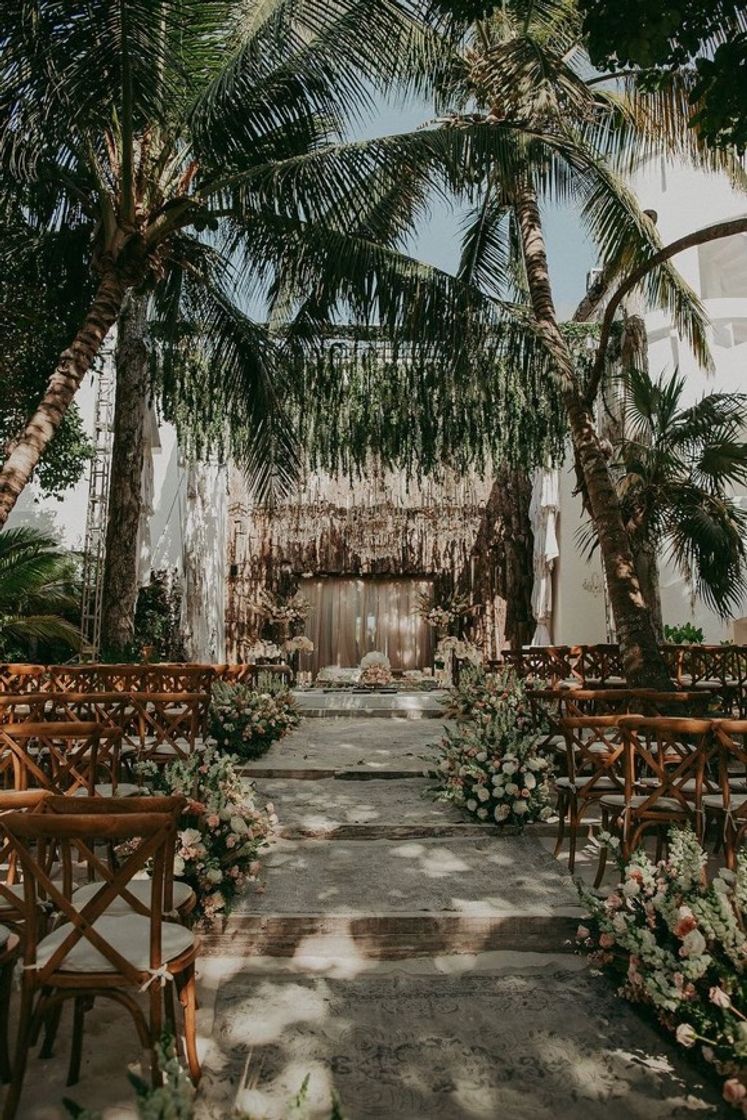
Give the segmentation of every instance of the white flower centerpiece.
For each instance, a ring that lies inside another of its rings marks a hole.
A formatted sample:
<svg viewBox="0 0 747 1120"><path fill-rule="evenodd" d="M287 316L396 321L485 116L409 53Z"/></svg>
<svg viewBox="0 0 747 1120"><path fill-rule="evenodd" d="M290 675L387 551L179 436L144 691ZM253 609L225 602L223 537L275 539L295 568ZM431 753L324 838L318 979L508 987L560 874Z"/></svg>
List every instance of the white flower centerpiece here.
<svg viewBox="0 0 747 1120"><path fill-rule="evenodd" d="M550 764L537 747L544 731L529 703L523 684L513 676L489 677L477 668L466 671L458 688L453 691L447 715L457 721L456 730L446 730L438 763L439 782L437 797L463 807L478 820L521 829L530 822L547 819L552 815L549 777Z"/></svg>
<svg viewBox="0 0 747 1120"><path fill-rule="evenodd" d="M361 659L359 683L371 687L387 687L393 680L389 658L384 654L378 651L371 651Z"/></svg>
<svg viewBox="0 0 747 1120"><path fill-rule="evenodd" d="M243 760L257 758L266 753L273 742L281 738L300 722L300 716L289 691L284 688L261 692L241 683L232 684L215 680L212 689L209 716L210 734L221 749L237 756Z"/></svg>

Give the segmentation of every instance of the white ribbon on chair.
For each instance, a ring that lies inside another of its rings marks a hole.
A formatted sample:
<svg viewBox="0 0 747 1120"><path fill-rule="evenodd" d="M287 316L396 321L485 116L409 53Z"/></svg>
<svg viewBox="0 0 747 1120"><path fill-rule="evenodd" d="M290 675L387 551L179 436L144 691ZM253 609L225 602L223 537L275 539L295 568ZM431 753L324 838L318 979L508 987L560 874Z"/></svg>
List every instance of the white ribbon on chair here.
<svg viewBox="0 0 747 1120"><path fill-rule="evenodd" d="M139 992L146 992L155 981L159 981L161 989L165 987L167 982L172 982L174 978L173 974L169 971L167 963L156 969L148 969L148 977L141 986Z"/></svg>

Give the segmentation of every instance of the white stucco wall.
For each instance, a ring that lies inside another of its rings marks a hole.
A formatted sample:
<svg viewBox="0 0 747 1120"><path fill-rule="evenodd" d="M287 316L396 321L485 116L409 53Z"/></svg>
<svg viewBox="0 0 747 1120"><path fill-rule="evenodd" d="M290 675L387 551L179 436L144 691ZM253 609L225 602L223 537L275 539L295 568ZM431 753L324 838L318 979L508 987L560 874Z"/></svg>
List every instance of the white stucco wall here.
<svg viewBox="0 0 747 1120"><path fill-rule="evenodd" d="M678 369L686 378L685 404L693 402L708 392L747 392L747 235L742 235L686 251L673 258L678 270L703 300L711 324L710 337L715 369L711 374L701 369L688 347L677 336L666 316L658 311L646 315L650 369L653 377ZM734 190L724 176L712 175L657 160L636 176L633 186L643 208L654 210L664 244L722 219L747 214L747 196ZM590 576L579 564L573 544L573 533L580 519L580 502L571 495L572 483L563 487L561 505L562 542L557 577L558 605L554 640L564 642L606 639L604 619L595 611L584 612L583 584ZM700 601L693 602L690 588L663 555L661 566L662 605L665 623L675 624L690 621L703 629L706 641L717 642L732 637L732 622L723 622ZM747 487L737 493L747 507ZM747 615L747 602L736 614Z"/></svg>

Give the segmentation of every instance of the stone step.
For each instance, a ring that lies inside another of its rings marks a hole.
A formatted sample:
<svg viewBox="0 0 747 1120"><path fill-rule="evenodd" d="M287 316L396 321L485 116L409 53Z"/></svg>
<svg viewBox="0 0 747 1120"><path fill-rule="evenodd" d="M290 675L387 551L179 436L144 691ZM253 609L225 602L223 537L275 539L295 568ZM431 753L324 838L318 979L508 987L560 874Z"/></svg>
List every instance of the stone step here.
<svg viewBox="0 0 747 1120"><path fill-rule="evenodd" d="M260 797L273 803L279 818L279 835L287 839L315 838L320 839L404 839L433 836L478 836L495 832L494 827L473 821L454 805L434 800L432 780L407 776L397 781L383 780L377 775L362 781L340 776L308 782L259 778L257 787Z"/></svg>
<svg viewBox="0 0 747 1120"><path fill-rule="evenodd" d="M375 719L361 720L346 718L327 722L303 721L301 725L283 739L273 744L266 755L247 764L244 771L251 776L321 779L338 775L361 776L414 777L433 770L438 756L438 743L443 733L436 721L430 721L427 730L421 722L407 720L387 722Z"/></svg>
<svg viewBox="0 0 747 1120"><path fill-rule="evenodd" d="M579 914L537 915L426 915L422 913L325 915L293 914L231 915L223 931L212 931L201 936L202 954L244 960L250 958L292 959L295 967L313 971L334 962L349 969L369 961L396 961L501 951L548 953L573 953L575 931L579 923Z"/></svg>
<svg viewBox="0 0 747 1120"><path fill-rule="evenodd" d="M267 889L262 893L249 892L238 900L237 911L245 913L361 914L410 912L468 914L486 916L529 915L551 916L579 905L572 880L533 834L507 835L496 832L475 837L429 838L401 841L395 839L330 841L316 839L280 840L272 846L264 862Z"/></svg>
<svg viewBox="0 0 747 1120"><path fill-rule="evenodd" d="M294 693L295 704L304 716L317 719L383 719L404 720L443 719L445 693L441 690L429 693L400 693L388 694L312 690Z"/></svg>

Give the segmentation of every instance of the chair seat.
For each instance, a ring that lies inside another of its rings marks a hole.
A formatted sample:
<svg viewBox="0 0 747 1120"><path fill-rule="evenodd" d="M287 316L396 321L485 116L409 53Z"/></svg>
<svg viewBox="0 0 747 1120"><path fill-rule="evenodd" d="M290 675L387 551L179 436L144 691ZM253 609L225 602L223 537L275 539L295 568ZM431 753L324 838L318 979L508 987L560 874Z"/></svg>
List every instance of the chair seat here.
<svg viewBox="0 0 747 1120"><path fill-rule="evenodd" d="M650 812L663 811L675 811L684 813L683 805L675 798L659 797L650 807ZM610 794L600 798L602 806L613 808L623 808L627 805L624 794ZM632 797L628 803L631 808L636 809L649 799L650 794L639 794Z"/></svg>
<svg viewBox="0 0 747 1120"><path fill-rule="evenodd" d="M583 788L592 780L593 774L572 779L568 777L560 777L555 780L555 786L562 789ZM594 783L594 789L611 789L620 788L608 777L598 777Z"/></svg>
<svg viewBox="0 0 747 1120"><path fill-rule="evenodd" d="M701 799L704 807L715 810L725 812L725 806L721 794L714 794L710 795L706 795ZM730 797L730 807L731 811L741 810L747 803L747 796Z"/></svg>
<svg viewBox="0 0 747 1120"><path fill-rule="evenodd" d="M11 931L6 927L4 925L0 925L0 951L4 949L10 939L11 935Z"/></svg>
<svg viewBox="0 0 747 1120"><path fill-rule="evenodd" d="M150 967L150 919L130 912L116 915L104 915L95 922L93 927L112 947L138 970L147 971ZM117 969L84 936L74 945L58 968L59 972L88 973L116 973ZM166 963L177 958L194 946L194 934L179 923L167 923L162 924L162 961ZM65 940L72 928L70 923L64 923L40 942L37 949L37 966L41 967L49 961L56 948Z"/></svg>
<svg viewBox="0 0 747 1120"><path fill-rule="evenodd" d="M128 884L127 889L133 896L146 905L150 907L151 897L151 879L134 879ZM173 906L175 910L179 910L193 899L194 893L189 885L179 880L173 880ZM84 905L97 893L102 886L102 882L94 882L81 885L74 893L74 901L77 908ZM117 896L107 909L107 913L114 914L129 913L131 909L123 898Z"/></svg>
<svg viewBox="0 0 747 1120"><path fill-rule="evenodd" d="M94 788L96 796L105 797L123 797L142 796L147 795L149 791L144 788L133 783L123 782L118 782L115 793L113 783L97 783ZM75 791L75 796L89 796L87 788L82 787Z"/></svg>
<svg viewBox="0 0 747 1120"><path fill-rule="evenodd" d="M9 885L5 884L3 888L9 892L18 899L17 909L22 909L24 902L24 889L22 884ZM10 901L4 895L0 895L0 913L16 909Z"/></svg>

